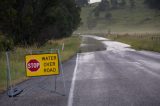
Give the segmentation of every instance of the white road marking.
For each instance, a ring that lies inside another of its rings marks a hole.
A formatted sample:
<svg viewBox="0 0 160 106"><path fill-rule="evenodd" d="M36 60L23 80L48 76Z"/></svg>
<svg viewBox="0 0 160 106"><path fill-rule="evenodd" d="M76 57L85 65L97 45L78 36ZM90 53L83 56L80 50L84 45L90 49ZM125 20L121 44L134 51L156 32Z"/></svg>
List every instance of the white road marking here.
<svg viewBox="0 0 160 106"><path fill-rule="evenodd" d="M73 75L72 80L71 86L69 94L68 105L66 106L72 106L73 102L73 97L75 84L76 76L78 65L78 61L79 57L77 53L76 65L75 66Z"/></svg>

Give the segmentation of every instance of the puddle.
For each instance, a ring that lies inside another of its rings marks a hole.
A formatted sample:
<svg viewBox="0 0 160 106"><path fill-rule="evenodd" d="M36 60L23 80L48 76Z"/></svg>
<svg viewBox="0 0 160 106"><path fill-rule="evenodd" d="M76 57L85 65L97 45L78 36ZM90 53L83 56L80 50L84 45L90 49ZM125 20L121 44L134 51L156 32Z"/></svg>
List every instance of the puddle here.
<svg viewBox="0 0 160 106"><path fill-rule="evenodd" d="M80 53L87 52L101 51L107 50L106 49L106 45L105 45L100 41L90 37L87 37L83 36L81 45L79 53L80 51Z"/></svg>

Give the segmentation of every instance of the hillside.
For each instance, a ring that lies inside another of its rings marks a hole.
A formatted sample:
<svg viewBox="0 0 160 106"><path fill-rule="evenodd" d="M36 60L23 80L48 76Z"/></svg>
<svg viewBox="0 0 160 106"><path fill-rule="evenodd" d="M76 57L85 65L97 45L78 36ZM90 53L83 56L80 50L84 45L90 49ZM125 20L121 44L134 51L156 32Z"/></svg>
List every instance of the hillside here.
<svg viewBox="0 0 160 106"><path fill-rule="evenodd" d="M144 0L135 0L135 6L132 8L130 7L129 0L126 0L126 4L123 8L111 9L103 11L100 11L100 12L96 14L96 9L99 5L99 3L92 4L84 7L82 7L81 14L82 22L80 27L79 28L76 32L81 33L93 33L109 32L107 31L125 33L125 32L129 33L148 32L160 32L160 11L156 10L150 9L144 4Z"/></svg>

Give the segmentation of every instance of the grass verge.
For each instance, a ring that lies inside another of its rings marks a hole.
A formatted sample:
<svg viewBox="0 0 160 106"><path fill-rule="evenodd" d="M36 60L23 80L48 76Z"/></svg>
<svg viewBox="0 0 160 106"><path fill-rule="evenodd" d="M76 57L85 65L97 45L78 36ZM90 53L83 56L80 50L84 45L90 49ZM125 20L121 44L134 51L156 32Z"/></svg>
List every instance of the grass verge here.
<svg viewBox="0 0 160 106"><path fill-rule="evenodd" d="M151 51L160 52L160 33L148 33L144 34L125 34L121 35L117 34L108 35L108 38L112 40L118 41L131 45L132 47L133 48L137 50L147 50Z"/></svg>
<svg viewBox="0 0 160 106"><path fill-rule="evenodd" d="M72 36L72 37L60 39L58 40L51 40L47 42L44 46L39 48L35 45L31 47L16 47L14 51L11 52L10 57L11 75L13 85L21 82L27 79L25 69L25 62L24 57L25 59L25 54L28 53L32 50L46 50L50 49L59 48L60 50L61 58L62 62L66 61L67 60L73 56L73 55L79 51L80 43L81 40L80 39L78 36ZM5 52L0 52L0 92L4 92L2 91L6 90L6 59ZM64 43L64 49L62 52L62 46Z"/></svg>

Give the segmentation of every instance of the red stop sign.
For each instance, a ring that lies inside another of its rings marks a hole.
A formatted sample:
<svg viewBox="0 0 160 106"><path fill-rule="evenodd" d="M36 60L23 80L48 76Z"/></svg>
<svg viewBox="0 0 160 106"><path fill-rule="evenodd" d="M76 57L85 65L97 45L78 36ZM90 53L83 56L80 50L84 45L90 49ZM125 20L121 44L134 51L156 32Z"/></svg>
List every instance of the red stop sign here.
<svg viewBox="0 0 160 106"><path fill-rule="evenodd" d="M27 68L32 72L36 72L40 67L40 63L35 59L30 60L27 64Z"/></svg>

